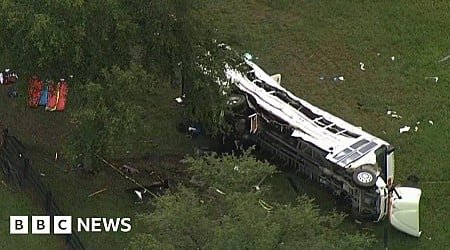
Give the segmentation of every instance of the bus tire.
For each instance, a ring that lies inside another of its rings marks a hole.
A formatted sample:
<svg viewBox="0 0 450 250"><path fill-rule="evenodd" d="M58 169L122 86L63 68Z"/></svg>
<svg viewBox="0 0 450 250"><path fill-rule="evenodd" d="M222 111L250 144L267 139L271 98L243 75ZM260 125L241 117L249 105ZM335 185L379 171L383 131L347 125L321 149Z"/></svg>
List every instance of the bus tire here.
<svg viewBox="0 0 450 250"><path fill-rule="evenodd" d="M374 186L376 182L376 174L373 172L369 170L365 169L360 169L356 171L353 174L352 178L355 184L360 187L366 188Z"/></svg>

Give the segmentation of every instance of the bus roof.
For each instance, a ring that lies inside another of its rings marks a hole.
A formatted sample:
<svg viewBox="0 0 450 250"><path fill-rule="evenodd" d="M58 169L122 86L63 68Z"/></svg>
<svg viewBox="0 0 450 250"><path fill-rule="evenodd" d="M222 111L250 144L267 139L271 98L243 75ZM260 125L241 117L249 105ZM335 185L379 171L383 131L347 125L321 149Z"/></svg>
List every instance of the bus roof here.
<svg viewBox="0 0 450 250"><path fill-rule="evenodd" d="M288 124L294 129L291 136L300 138L313 144L328 153L326 159L343 167L348 167L350 163L355 161L367 154L374 151L382 145L388 145L388 143L337 117L323 110L296 96L276 82L276 81L257 65L249 60L245 60L256 80L249 79L247 75L232 69L227 69L226 74L240 90L252 96L256 101L259 107L274 115ZM276 91L271 91L255 83L258 79L269 86ZM281 92L290 99L289 103L279 97L275 92Z"/></svg>

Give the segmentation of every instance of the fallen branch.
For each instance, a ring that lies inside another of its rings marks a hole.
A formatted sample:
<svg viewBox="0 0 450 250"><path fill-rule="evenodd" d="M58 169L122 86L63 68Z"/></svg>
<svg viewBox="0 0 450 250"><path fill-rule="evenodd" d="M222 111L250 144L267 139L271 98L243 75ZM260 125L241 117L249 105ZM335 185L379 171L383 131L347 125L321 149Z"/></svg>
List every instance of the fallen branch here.
<svg viewBox="0 0 450 250"><path fill-rule="evenodd" d="M132 182L137 185L137 186L141 188L146 192L147 192L156 198L158 198L158 196L149 190L144 186L142 185L132 178L128 176L124 173L118 168L113 165L113 164L109 162L105 159L100 156L96 153L94 153L95 156L102 161L107 165L112 168L117 172L123 176L126 179Z"/></svg>
<svg viewBox="0 0 450 250"><path fill-rule="evenodd" d="M88 198L101 193L107 190L109 188L104 188L100 190L99 190L88 195Z"/></svg>
<svg viewBox="0 0 450 250"><path fill-rule="evenodd" d="M448 55L438 61L438 63L441 63L449 59L450 57L450 55Z"/></svg>

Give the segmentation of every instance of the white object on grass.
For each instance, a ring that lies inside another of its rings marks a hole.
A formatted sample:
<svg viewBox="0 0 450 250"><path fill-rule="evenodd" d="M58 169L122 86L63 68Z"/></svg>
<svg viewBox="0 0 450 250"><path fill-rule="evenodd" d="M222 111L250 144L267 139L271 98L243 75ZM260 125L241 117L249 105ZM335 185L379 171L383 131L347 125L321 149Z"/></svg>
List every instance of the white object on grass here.
<svg viewBox="0 0 450 250"><path fill-rule="evenodd" d="M184 100L180 97L176 97L178 98L175 98L175 101L178 103L182 103L183 101Z"/></svg>
<svg viewBox="0 0 450 250"><path fill-rule="evenodd" d="M427 121L432 125L434 125L434 122L431 120Z"/></svg>
<svg viewBox="0 0 450 250"><path fill-rule="evenodd" d="M395 56L391 56L391 60L394 61L395 60Z"/></svg>
<svg viewBox="0 0 450 250"><path fill-rule="evenodd" d="M215 190L220 194L225 195L225 192L221 191L220 189L216 188Z"/></svg>
<svg viewBox="0 0 450 250"><path fill-rule="evenodd" d="M440 79L436 76L431 76L433 77L425 77L425 80L430 79L434 80L437 84L438 80Z"/></svg>
<svg viewBox="0 0 450 250"><path fill-rule="evenodd" d="M142 194L143 193L137 190L134 190L134 192L138 197L141 202L143 199Z"/></svg>
<svg viewBox="0 0 450 250"><path fill-rule="evenodd" d="M365 71L365 64L361 62L360 63L360 69L363 71Z"/></svg>
<svg viewBox="0 0 450 250"><path fill-rule="evenodd" d="M410 129L410 127L405 125L405 126L399 129L399 133L404 133L409 131Z"/></svg>

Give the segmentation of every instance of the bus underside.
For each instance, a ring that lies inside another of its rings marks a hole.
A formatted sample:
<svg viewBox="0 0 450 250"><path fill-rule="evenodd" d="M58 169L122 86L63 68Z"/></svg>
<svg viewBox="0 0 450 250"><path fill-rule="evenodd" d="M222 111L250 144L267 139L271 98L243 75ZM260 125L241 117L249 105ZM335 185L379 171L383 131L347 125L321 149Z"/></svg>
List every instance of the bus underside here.
<svg viewBox="0 0 450 250"><path fill-rule="evenodd" d="M375 185L368 187L360 187L353 180L353 174L360 169L343 168L330 162L325 158L326 153L310 143L301 139L292 136L293 130L290 126L264 110L257 107L251 97L247 96L248 101L248 105L240 108L239 112L234 114L233 121L236 132L241 138L250 138L265 151L272 155L285 166L294 168L306 177L324 187L335 196L345 200L351 212L352 216L360 220L377 221L383 218L387 212L387 188L379 188Z"/></svg>

